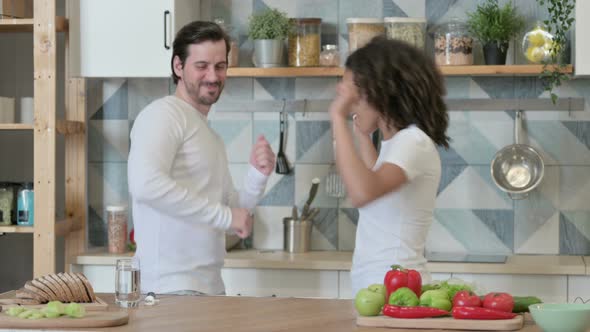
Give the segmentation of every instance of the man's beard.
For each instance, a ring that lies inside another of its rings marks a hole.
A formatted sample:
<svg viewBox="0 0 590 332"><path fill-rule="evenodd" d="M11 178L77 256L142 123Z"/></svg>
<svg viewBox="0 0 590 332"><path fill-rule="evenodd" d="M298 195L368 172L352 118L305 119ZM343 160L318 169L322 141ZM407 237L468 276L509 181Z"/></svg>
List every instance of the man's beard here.
<svg viewBox="0 0 590 332"><path fill-rule="evenodd" d="M203 86L207 88L209 85L216 85L218 89L217 92L212 95L208 91L203 95L199 94L197 97L200 104L210 106L218 101L219 98L223 89L223 85L219 82L214 82L216 83L203 83L199 84L199 91L201 86Z"/></svg>

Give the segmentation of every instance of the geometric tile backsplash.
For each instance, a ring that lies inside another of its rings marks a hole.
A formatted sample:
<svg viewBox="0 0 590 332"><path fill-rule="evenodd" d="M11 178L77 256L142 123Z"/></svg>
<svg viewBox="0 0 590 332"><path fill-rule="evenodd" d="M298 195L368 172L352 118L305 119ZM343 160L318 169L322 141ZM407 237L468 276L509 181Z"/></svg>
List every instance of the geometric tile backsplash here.
<svg viewBox="0 0 590 332"><path fill-rule="evenodd" d="M452 111L448 134L452 139L449 150L441 149L442 175L436 204L435 217L426 248L437 251L468 252L590 255L590 79L577 79L566 83L558 90L560 97L584 97L586 102L585 110L580 112L526 111L525 141L540 151L546 164L545 175L542 185L525 200L513 201L495 186L490 175L490 163L495 153L504 146L513 143L513 111ZM129 146L129 132L138 113L153 100L172 93L175 88L170 79L106 79L91 81L89 88L100 92L101 98L89 99L89 241L91 246L106 246L104 211L106 204L128 203L126 164ZM335 95L336 78L229 78L222 97L209 116L210 124L225 141L234 185L239 188L246 170L250 150L258 135L265 135L276 153L279 140L279 108L268 109L269 100L307 100L307 108L319 107ZM289 113L284 151L293 170L289 175L272 174L265 194L256 211L253 236L244 245L262 249L282 249L282 218L289 215L294 204L301 206L307 195L313 177L326 178L334 161L330 124L327 112L309 112L299 109ZM348 47L345 19L351 17L426 16L430 28L452 16L462 17L480 1L466 0L376 0L372 1L330 0L290 1L286 0L211 1L210 12L213 17L221 17L234 25L240 36L240 64L250 66L251 43L245 35L248 15L268 6L286 11L290 17L317 16L323 19L322 42L338 42L344 58ZM312 245L313 250L353 250L358 212L345 200L327 196L323 182L313 204L321 209L314 226ZM446 77L448 98L485 98L492 99L529 98L547 98L538 79L531 77ZM519 0L514 3L530 23L547 15L535 5L537 0ZM238 112L226 106L233 103L248 102L260 106L256 112ZM509 63L524 63L517 48L511 47ZM476 63L483 61L476 56Z"/></svg>

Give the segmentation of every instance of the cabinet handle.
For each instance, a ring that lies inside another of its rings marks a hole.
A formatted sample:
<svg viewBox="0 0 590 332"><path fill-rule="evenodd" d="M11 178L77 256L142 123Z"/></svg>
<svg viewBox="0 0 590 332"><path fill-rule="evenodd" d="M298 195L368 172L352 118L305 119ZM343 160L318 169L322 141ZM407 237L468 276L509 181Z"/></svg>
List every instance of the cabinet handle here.
<svg viewBox="0 0 590 332"><path fill-rule="evenodd" d="M170 15L170 11L166 10L165 12L164 10L164 48L168 50L169 48L170 50L170 46L168 42L168 23Z"/></svg>

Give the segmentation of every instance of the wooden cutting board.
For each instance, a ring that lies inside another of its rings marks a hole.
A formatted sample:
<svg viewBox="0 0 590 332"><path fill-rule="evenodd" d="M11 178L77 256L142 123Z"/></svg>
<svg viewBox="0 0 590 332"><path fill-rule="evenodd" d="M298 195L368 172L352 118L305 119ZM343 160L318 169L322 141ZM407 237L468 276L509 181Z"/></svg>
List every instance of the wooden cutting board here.
<svg viewBox="0 0 590 332"><path fill-rule="evenodd" d="M520 330L523 326L524 320L522 314L512 319L498 320L459 320L451 317L435 318L411 319L398 319L385 316L366 317L360 316L357 317L357 326L376 327L401 328L430 329L468 330L507 331Z"/></svg>
<svg viewBox="0 0 590 332"><path fill-rule="evenodd" d="M12 306L21 306L27 308L34 308L38 309L42 308L46 306L46 304L30 305L21 305L14 302L16 298L16 292L17 291L13 290L0 294L0 305L6 310ZM106 311L109 305L103 300L96 296L96 302L88 303L79 303L85 307L86 311Z"/></svg>
<svg viewBox="0 0 590 332"><path fill-rule="evenodd" d="M82 318L74 318L64 317L49 319L51 318L46 318L34 320L11 317L4 313L0 313L0 328L4 329L8 328L13 329L42 329L65 328L94 328L118 326L123 325L128 323L129 317L127 311L92 311L86 313L86 316Z"/></svg>

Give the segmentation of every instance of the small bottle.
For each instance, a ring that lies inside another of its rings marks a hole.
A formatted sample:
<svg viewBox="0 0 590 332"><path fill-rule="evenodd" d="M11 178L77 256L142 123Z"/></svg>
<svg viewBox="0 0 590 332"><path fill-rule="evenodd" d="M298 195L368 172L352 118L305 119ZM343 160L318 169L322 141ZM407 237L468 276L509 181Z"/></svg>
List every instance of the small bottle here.
<svg viewBox="0 0 590 332"><path fill-rule="evenodd" d="M125 206L114 205L106 206L107 218L108 240L108 249L109 253L118 254L126 253L127 231L127 212Z"/></svg>
<svg viewBox="0 0 590 332"><path fill-rule="evenodd" d="M17 197L17 224L23 226L30 226L34 225L34 198L33 183L27 182L22 185L18 192Z"/></svg>
<svg viewBox="0 0 590 332"><path fill-rule="evenodd" d="M230 25L225 24L225 20L221 18L217 18L213 20L217 24L223 29L230 38L230 50L228 56L228 67L239 67L239 47L237 39L232 33L233 29Z"/></svg>
<svg viewBox="0 0 590 332"><path fill-rule="evenodd" d="M340 56L337 45L329 44L322 46L322 51L320 54L320 66L325 66L329 67L334 66L339 66L340 64Z"/></svg>

